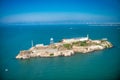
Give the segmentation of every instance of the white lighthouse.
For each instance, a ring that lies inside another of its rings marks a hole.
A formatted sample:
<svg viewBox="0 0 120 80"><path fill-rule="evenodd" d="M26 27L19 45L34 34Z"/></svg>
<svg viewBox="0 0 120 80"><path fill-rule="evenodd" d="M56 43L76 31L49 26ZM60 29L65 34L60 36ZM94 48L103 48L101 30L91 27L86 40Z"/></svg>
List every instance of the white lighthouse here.
<svg viewBox="0 0 120 80"><path fill-rule="evenodd" d="M50 38L50 44L53 44L54 43L54 39L52 38Z"/></svg>
<svg viewBox="0 0 120 80"><path fill-rule="evenodd" d="M89 41L89 34L87 34L87 38Z"/></svg>

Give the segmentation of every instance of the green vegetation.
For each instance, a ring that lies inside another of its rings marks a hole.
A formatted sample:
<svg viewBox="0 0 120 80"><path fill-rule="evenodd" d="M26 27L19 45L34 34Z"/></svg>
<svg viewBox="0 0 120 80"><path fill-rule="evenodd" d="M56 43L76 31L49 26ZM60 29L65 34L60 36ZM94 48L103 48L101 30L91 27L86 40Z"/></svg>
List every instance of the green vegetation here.
<svg viewBox="0 0 120 80"><path fill-rule="evenodd" d="M72 45L79 46L87 46L91 44L89 42L89 44L85 41L79 41L77 42L73 42Z"/></svg>
<svg viewBox="0 0 120 80"><path fill-rule="evenodd" d="M55 55L53 54L52 52L50 55L51 57Z"/></svg>
<svg viewBox="0 0 120 80"><path fill-rule="evenodd" d="M71 49L72 47L72 45L70 44L63 44L64 47L68 49Z"/></svg>
<svg viewBox="0 0 120 80"><path fill-rule="evenodd" d="M87 41L81 41L80 46L86 46L89 45L85 42Z"/></svg>
<svg viewBox="0 0 120 80"><path fill-rule="evenodd" d="M79 46L80 46L81 41L80 43L80 41L76 42L73 42L72 45Z"/></svg>

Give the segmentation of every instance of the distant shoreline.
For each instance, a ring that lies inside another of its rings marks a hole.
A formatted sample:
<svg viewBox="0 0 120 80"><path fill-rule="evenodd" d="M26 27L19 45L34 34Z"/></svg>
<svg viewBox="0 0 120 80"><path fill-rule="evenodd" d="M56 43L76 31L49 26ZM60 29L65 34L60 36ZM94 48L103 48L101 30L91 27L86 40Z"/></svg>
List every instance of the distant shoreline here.
<svg viewBox="0 0 120 80"><path fill-rule="evenodd" d="M0 25L5 26L17 26L15 25L21 26L25 26L23 25L27 26L38 25L47 25L45 26L50 25L81 25L94 26L120 26L120 23L92 23L94 24L90 23L40 23L42 24L36 23L31 23L33 24L29 23L18 23L14 24L10 23L12 24L0 24Z"/></svg>

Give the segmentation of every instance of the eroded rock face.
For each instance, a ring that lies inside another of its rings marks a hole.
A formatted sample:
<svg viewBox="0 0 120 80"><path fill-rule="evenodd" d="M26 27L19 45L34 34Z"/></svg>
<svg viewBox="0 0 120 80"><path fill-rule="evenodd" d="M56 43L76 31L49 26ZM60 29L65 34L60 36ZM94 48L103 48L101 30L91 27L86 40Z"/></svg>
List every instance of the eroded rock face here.
<svg viewBox="0 0 120 80"><path fill-rule="evenodd" d="M22 59L20 58L25 59L30 58L30 55L32 52L28 50L23 50L25 51L20 51L20 53L15 57L17 58L19 58Z"/></svg>
<svg viewBox="0 0 120 80"><path fill-rule="evenodd" d="M33 47L28 50L19 51L21 52L15 57L18 59L27 59L33 57L48 57L63 56L70 56L76 53L76 52L85 53L86 53L98 50L102 50L106 48L111 48L112 46L112 44L111 43L107 41L97 40L89 40L85 42L73 42L68 44L67 42L67 44L62 42L60 43L56 43L52 45L44 46L37 47Z"/></svg>

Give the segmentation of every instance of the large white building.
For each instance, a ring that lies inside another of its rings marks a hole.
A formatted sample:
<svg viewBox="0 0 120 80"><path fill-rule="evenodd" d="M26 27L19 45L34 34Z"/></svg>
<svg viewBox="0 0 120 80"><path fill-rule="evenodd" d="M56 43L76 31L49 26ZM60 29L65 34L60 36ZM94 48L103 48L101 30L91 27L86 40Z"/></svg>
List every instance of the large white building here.
<svg viewBox="0 0 120 80"><path fill-rule="evenodd" d="M76 38L68 39L63 39L62 42L67 43L75 42L80 41L85 41L89 40L89 36L87 34L87 37Z"/></svg>
<svg viewBox="0 0 120 80"><path fill-rule="evenodd" d="M35 47L43 47L45 45L43 44L36 44Z"/></svg>

